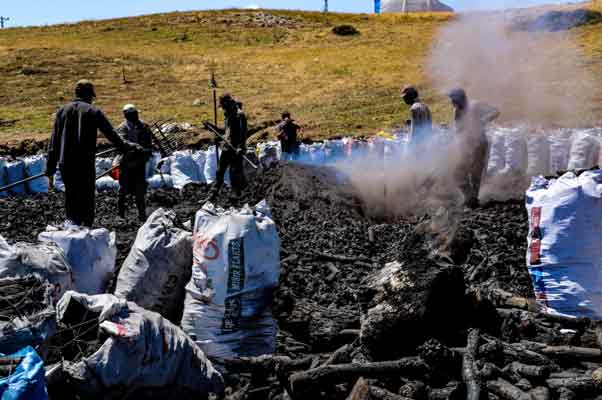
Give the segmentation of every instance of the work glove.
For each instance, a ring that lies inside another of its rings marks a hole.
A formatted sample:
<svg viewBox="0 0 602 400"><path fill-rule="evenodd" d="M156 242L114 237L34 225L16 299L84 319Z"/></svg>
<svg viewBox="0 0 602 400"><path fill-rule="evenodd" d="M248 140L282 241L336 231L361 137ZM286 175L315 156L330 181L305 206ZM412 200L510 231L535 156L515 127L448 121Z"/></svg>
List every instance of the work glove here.
<svg viewBox="0 0 602 400"><path fill-rule="evenodd" d="M236 154L239 156L243 155L244 153L244 149L240 148L237 148L236 150Z"/></svg>

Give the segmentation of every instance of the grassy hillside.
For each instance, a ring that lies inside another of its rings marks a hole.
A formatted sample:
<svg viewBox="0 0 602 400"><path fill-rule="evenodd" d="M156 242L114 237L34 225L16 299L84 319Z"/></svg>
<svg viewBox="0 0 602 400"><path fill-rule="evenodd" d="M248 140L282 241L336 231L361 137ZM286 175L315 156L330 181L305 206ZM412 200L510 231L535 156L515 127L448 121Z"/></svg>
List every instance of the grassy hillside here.
<svg viewBox="0 0 602 400"><path fill-rule="evenodd" d="M289 21L286 25L262 26L263 21L255 22L256 11L232 11L173 13L132 18L35 28L7 29L0 31L0 120L18 120L0 127L0 142L15 138L46 137L55 108L72 97L72 84L80 78L89 78L97 84L98 103L115 122L120 118L120 106L131 101L142 109L147 120L171 117L195 123L213 114L208 81L210 69L214 66L221 91L229 91L244 102L251 124L277 119L282 109L289 109L306 127L306 134L324 136L349 132L359 133L402 123L406 115L400 111L399 86L406 82L426 83L420 63L428 49L436 29L449 15L370 16L274 11L268 12ZM354 37L339 37L330 32L336 24L354 24L362 34ZM130 84L123 85L122 74L123 67ZM426 97L433 102L433 94L426 90ZM195 99L200 99L200 105L192 106Z"/></svg>
<svg viewBox="0 0 602 400"><path fill-rule="evenodd" d="M430 87L422 66L438 28L453 16L449 14L367 15L269 11L281 24L274 23L272 18L261 18L261 11L226 11L158 14L140 17L33 28L14 28L0 31L0 143L18 139L47 137L56 107L71 99L73 83L81 78L89 78L97 84L98 103L116 124L121 117L120 110L123 104L133 102L140 107L146 120L173 118L194 123L212 117L212 103L207 82L211 68L215 69L221 92L228 91L244 102L252 126L278 119L280 112L288 108L305 127L307 136L323 137L341 134L371 134L377 129L402 125L408 112L400 104L399 87L410 81L423 89L423 97L431 104L437 121L448 120L451 112L445 99ZM588 58L588 67L600 76L602 69L602 24L579 29L579 42ZM351 23L362 33L358 36L340 37L331 33L332 26ZM602 9L602 2L596 1L590 6ZM123 84L122 70L130 83Z"/></svg>

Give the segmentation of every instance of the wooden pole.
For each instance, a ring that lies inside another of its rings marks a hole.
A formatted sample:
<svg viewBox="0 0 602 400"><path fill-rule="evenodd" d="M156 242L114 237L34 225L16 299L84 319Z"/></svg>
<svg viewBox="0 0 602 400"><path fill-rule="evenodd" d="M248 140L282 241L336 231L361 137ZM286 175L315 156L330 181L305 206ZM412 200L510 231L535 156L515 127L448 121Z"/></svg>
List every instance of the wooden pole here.
<svg viewBox="0 0 602 400"><path fill-rule="evenodd" d="M215 74L212 70L209 84L212 90L213 95L214 115L214 125L218 127L218 121L217 98L217 88L218 86L215 78ZM217 139L215 144L216 154L216 164L217 162L216 168L219 168L219 157L220 159L218 142Z"/></svg>

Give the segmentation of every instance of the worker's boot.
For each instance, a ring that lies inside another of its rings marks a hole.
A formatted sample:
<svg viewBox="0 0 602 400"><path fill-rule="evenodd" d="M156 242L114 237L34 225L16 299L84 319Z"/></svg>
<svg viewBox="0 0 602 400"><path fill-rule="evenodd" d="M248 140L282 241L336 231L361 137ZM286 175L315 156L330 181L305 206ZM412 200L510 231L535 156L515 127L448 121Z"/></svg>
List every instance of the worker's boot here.
<svg viewBox="0 0 602 400"><path fill-rule="evenodd" d="M118 216L125 219L126 203L126 196L123 196L121 193L118 198L118 202L117 206L118 210Z"/></svg>
<svg viewBox="0 0 602 400"><path fill-rule="evenodd" d="M140 222L145 223L147 219L146 206L145 195L143 194L138 194L136 197L136 204L138 212L138 218Z"/></svg>

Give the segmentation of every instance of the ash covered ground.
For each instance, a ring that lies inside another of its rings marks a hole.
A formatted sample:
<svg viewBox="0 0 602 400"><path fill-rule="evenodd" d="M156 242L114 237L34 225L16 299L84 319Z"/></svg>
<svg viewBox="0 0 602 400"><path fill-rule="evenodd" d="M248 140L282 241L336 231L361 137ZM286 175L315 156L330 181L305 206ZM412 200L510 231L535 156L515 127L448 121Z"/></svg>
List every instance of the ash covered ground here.
<svg viewBox="0 0 602 400"><path fill-rule="evenodd" d="M264 199L268 199L280 236L283 263L281 293L287 300L276 299L280 302L292 301L296 298L310 299L325 307L353 306L356 291L363 277L390 262L411 259L414 253L403 246L408 236L429 218L428 214L383 221L387 218L371 218L350 184L343 181L329 168L281 163L260 175L248 176L249 183L239 204L247 203L253 205ZM525 267L526 241L528 224L524 206L519 200L501 203L491 203L473 210L464 210L460 219L460 229L469 232L469 243L464 243L468 256L462 266L468 271L479 269L473 274L477 282L497 285L515 294L525 296L531 294L531 284ZM48 194L0 199L2 218L0 222L0 234L10 242L32 242L47 225L60 224L64 218L62 193L53 192ZM118 268L126 257L140 227L133 204L125 220L116 216L117 193L105 192L97 195L96 225L117 233ZM147 199L149 213L159 207L174 209L182 223L190 221L208 196L210 187L203 184L192 184L179 191L170 188L151 191ZM226 187L217 203L224 207L233 206ZM370 242L369 230L374 231Z"/></svg>
<svg viewBox="0 0 602 400"><path fill-rule="evenodd" d="M583 356L565 355L561 361L532 352L544 349L532 346L525 354L526 343L539 343L531 346L570 345L597 348L592 322L555 320L528 311L526 299L533 297L525 260L528 226L523 202L490 203L475 209L437 210L435 214L372 218L353 188L329 168L280 163L258 175L250 176L241 203L254 204L265 198L270 204L281 237L281 283L275 295L274 313L280 326L276 356L260 360L248 360L229 366L228 399L273 399L302 398L345 399L353 389L371 392L368 398L463 399L475 384L463 374L467 368L479 376L480 387L489 392L489 399L510 398L498 394L520 389L519 395L544 387L556 396L566 388L591 399L601 392L592 384L591 372L602 364L582 364ZM63 216L63 194L52 193L25 198L1 199L0 234L10 241L33 241L46 225L60 223ZM118 233L118 268L127 255L139 227L133 208L126 220L116 218L116 193L98 194L96 224ZM159 207L174 208L182 223L189 221L208 195L208 185L191 185L182 190L157 190L148 194L149 210ZM546 362L547 367L526 383L522 372L499 372L517 362L527 364ZM399 262L393 281L406 280L401 287L378 284L378 277L387 263ZM232 206L227 188L218 202L223 206ZM395 364L374 364L386 360L402 360ZM477 352L470 343L475 341L482 345ZM560 334L562 327L572 328L569 334ZM589 378L575 378L590 372ZM471 359L461 355L471 351Z"/></svg>

